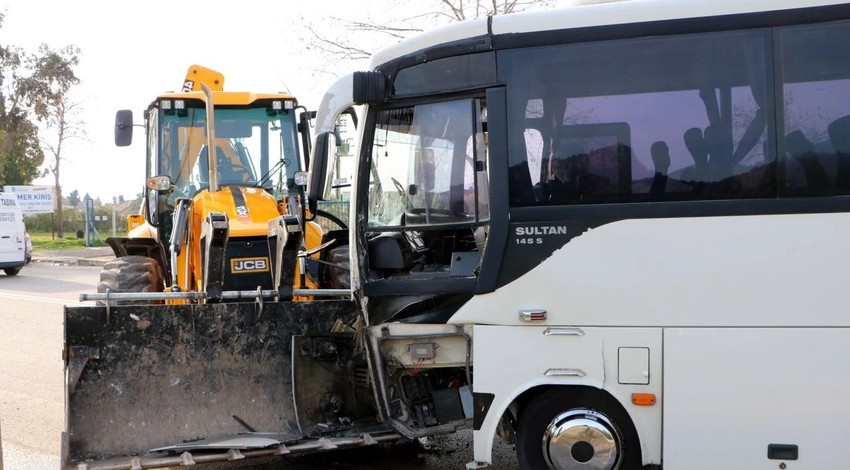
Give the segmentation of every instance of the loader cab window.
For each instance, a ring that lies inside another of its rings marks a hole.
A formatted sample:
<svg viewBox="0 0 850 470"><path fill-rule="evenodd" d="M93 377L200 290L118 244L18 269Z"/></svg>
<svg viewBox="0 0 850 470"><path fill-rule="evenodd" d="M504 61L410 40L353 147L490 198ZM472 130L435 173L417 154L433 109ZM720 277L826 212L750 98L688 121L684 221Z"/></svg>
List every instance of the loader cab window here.
<svg viewBox="0 0 850 470"><path fill-rule="evenodd" d="M241 186L261 187L278 198L285 197L290 187L293 174L301 169L301 157L297 141L294 111L289 109L273 109L265 103L253 104L249 107L233 106L216 108L216 131L215 152L207 150L206 125L206 112L201 101L189 106L188 102L180 111L161 110L158 174L170 176L175 186L175 195L190 197L210 187L209 158L216 157L218 187L237 185Z"/></svg>
<svg viewBox="0 0 850 470"><path fill-rule="evenodd" d="M486 105L482 98L452 100L383 109L376 113L371 152L368 164L367 213L367 236L370 241L369 270L375 279L452 279L462 277L475 277L489 221L489 188L487 172Z"/></svg>
<svg viewBox="0 0 850 470"><path fill-rule="evenodd" d="M161 167L158 163L159 158L165 159L169 156L159 156L159 136L158 132L151 131L151 129L158 129L158 115L155 109L149 110L146 116L146 136L147 140L146 155L146 177L154 176L163 174L159 172ZM145 207L147 212L146 217L153 225L160 225L162 229L162 233L170 234L171 230L171 221L170 216L162 217L162 213L170 215L169 208L169 201L165 195L159 193L155 190L150 189L146 189L146 203ZM170 161L164 164L170 165Z"/></svg>
<svg viewBox="0 0 850 470"><path fill-rule="evenodd" d="M146 166L146 177L155 176L158 168L157 160L158 152L157 153L158 145L157 132L147 132L146 136L147 140L146 157L147 157ZM150 129L156 129L158 126L158 118L156 112L149 112L146 116L146 125Z"/></svg>

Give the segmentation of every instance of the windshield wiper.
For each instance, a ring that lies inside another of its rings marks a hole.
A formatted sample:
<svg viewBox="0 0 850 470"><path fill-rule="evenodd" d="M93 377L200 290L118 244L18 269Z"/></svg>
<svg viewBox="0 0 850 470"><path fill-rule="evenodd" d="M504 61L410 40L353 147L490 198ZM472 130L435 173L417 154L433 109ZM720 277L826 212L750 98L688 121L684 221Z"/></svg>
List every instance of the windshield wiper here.
<svg viewBox="0 0 850 470"><path fill-rule="evenodd" d="M287 166L287 162L286 159L281 159L257 182L256 186L261 187L267 182L268 182L274 173L276 171L282 167Z"/></svg>

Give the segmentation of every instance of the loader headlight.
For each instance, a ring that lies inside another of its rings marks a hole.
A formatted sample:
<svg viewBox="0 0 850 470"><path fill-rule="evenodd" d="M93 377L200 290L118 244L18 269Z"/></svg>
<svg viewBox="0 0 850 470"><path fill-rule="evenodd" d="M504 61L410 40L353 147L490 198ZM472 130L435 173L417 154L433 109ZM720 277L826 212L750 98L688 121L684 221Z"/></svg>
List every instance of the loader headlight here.
<svg viewBox="0 0 850 470"><path fill-rule="evenodd" d="M171 186L171 181L169 176L164 175L162 176L156 176L148 178L146 182L146 185L149 190L154 190L158 191L163 192L170 190Z"/></svg>
<svg viewBox="0 0 850 470"><path fill-rule="evenodd" d="M308 183L308 172L304 171L299 171L294 174L294 181L295 185L300 186L306 186Z"/></svg>
<svg viewBox="0 0 850 470"><path fill-rule="evenodd" d="M294 102L290 100L276 100L271 102L271 111L293 110L295 106Z"/></svg>

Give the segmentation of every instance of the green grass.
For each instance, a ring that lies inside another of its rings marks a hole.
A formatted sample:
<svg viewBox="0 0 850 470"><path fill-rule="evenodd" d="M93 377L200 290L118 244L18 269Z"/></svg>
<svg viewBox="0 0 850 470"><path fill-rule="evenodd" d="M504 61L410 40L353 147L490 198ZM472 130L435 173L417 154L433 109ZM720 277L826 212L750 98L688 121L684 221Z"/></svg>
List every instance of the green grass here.
<svg viewBox="0 0 850 470"><path fill-rule="evenodd" d="M56 234L30 232L30 236L34 251L43 250L53 250L86 248L85 238L76 238L76 233L66 233L64 238L54 238ZM94 246L108 246L105 242L95 239Z"/></svg>

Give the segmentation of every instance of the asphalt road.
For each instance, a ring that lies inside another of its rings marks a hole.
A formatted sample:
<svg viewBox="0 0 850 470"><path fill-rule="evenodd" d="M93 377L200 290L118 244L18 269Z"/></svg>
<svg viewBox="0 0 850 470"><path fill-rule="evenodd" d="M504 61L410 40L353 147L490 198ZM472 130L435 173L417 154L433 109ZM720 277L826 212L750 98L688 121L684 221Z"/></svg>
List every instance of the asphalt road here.
<svg viewBox="0 0 850 470"><path fill-rule="evenodd" d="M63 304L78 304L79 292L93 292L101 267L34 262L24 268L19 275L12 277L0 273L0 395L0 437L2 441L2 470L55 469L59 467L59 436L64 428L64 375L61 355L63 339L62 322ZM464 431L457 434L432 438L425 446L415 442L400 442L366 448L317 454L293 458L260 459L193 467L208 470L335 469L352 470L375 469L463 469L465 463L472 460L472 431ZM513 447L497 441L494 451L493 469L514 470L518 468Z"/></svg>
<svg viewBox="0 0 850 470"><path fill-rule="evenodd" d="M17 276L0 275L0 382L0 426L2 437L4 470L35 469L54 469L59 467L59 436L64 425L63 366L61 355L63 339L62 322L63 304L76 302L78 293L92 288L92 279L96 279L99 268L70 266L57 267L34 263L23 268Z"/></svg>

